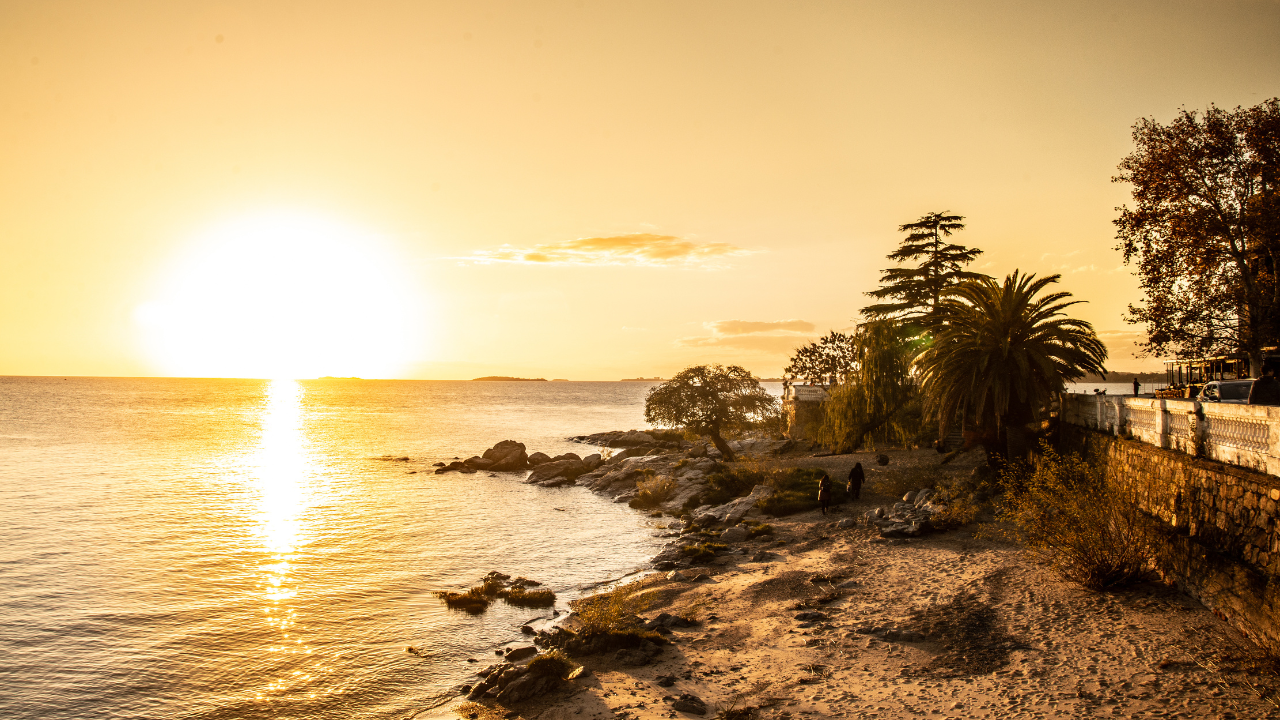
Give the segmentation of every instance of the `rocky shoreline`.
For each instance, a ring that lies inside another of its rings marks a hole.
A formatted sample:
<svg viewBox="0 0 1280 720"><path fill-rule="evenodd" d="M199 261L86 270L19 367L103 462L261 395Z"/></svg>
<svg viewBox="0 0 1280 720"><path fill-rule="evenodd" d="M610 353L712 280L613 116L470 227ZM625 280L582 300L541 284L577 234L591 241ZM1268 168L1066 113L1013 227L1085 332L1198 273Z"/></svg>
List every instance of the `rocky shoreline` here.
<svg viewBox="0 0 1280 720"><path fill-rule="evenodd" d="M479 670L475 683L454 689L467 700L450 711L473 720L708 717L727 718L869 717L892 718L908 716L1033 718L1156 713L1166 717L1277 717L1280 711L1240 682L1247 643L1200 606L1171 587L1153 585L1124 596L1096 597L1029 564L1016 548L976 537L972 528L932 535L930 524L944 505L933 490L899 493L906 469L960 477L974 470L972 461L939 468L933 451L889 451L890 467L874 465L874 455L820 457L763 437L741 443L733 450L768 456L776 466L815 466L840 479L857 460L868 468L867 496L823 516L816 511L766 519L759 506L770 490L764 485L718 506L697 503L715 474L727 469L711 446L634 430L573 438L603 449L601 453L547 457L507 440L476 458L491 461L486 470L525 465L527 482L547 487L580 486L632 505L644 487L669 482L667 495L644 511L672 519L658 525L672 541L650 561L655 572L625 587L638 623L628 632L601 632L590 627L590 601L620 594L606 593L575 601L573 614L555 613L521 629L532 642L498 651L497 662ZM481 470L475 457L452 470Z"/></svg>

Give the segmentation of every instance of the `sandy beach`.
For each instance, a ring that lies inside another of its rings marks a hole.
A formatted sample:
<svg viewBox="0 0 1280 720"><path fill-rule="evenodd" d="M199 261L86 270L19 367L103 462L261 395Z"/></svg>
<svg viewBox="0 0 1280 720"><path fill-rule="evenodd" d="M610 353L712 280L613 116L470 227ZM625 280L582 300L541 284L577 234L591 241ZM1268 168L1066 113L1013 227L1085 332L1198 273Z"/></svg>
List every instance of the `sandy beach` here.
<svg viewBox="0 0 1280 720"><path fill-rule="evenodd" d="M760 718L830 717L853 718L1079 718L1083 717L1280 718L1274 699L1275 675L1259 670L1257 649L1193 599L1169 586L1155 582L1116 593L1094 593L1049 574L1011 545L978 537L978 525L920 538L886 540L865 525L839 529L836 524L891 500L875 491L889 472L938 463L931 451L890 451L891 465L872 470L864 498L825 516L813 511L768 521L775 534L751 540L684 574L707 576L697 580L671 580L662 572L638 581L647 602L646 619L664 612L698 619L698 626L671 629L670 642L650 665L626 666L608 654L576 658L589 671L550 694L510 708L495 708L494 717L558 720L700 717L672 709L673 700L689 694L706 703L705 717L736 717L747 708ZM856 460L871 468L870 454L824 458L792 457L785 464L820 465L839 478ZM976 458L963 459L939 472L964 473Z"/></svg>

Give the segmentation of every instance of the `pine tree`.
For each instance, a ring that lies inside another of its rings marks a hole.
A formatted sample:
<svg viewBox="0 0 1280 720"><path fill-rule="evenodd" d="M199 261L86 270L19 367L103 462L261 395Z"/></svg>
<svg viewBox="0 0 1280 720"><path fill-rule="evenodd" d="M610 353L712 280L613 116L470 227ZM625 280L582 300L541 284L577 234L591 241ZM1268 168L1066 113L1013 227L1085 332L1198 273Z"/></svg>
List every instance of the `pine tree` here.
<svg viewBox="0 0 1280 720"><path fill-rule="evenodd" d="M916 266L904 265L884 270L880 280L882 287L867 294L878 299L891 300L866 307L861 312L869 319L895 319L930 324L940 299L949 287L965 281L987 279L986 275L964 270L982 251L953 243L946 239L964 228L962 216L931 212L912 223L901 225L899 231L909 233L897 250L886 257L901 264L919 261Z"/></svg>

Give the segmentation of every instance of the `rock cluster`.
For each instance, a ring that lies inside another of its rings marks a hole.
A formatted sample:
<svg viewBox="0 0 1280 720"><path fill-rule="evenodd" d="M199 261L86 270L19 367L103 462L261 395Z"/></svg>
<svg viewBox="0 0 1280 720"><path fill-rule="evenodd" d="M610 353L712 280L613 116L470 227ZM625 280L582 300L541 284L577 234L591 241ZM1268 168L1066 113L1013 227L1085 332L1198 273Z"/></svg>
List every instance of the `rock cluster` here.
<svg viewBox="0 0 1280 720"><path fill-rule="evenodd" d="M563 666L557 662L535 663L531 659L539 656L535 647L526 646L509 651L504 662L486 667L477 673L483 680L470 688L467 697L471 700L491 698L505 704L521 702L542 694L559 686L562 681L559 671Z"/></svg>
<svg viewBox="0 0 1280 720"><path fill-rule="evenodd" d="M878 507L868 512L866 516L868 523L878 528L881 537L892 538L917 537L935 531L930 520L945 509L944 505L934 502L937 498L933 490L926 489L906 493L901 500L890 506Z"/></svg>

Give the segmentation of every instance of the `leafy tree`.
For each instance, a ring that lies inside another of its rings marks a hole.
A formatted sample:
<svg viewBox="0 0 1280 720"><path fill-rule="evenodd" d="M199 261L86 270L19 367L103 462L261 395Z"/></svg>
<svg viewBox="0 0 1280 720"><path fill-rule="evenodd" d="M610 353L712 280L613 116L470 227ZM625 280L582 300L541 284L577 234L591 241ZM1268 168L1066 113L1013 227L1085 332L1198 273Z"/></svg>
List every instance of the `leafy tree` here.
<svg viewBox="0 0 1280 720"><path fill-rule="evenodd" d="M1036 279L1034 274L1022 275L1016 270L1000 284L993 279L966 282L951 289L936 308L939 320L932 343L917 359L927 409L941 420L943 431L960 412L976 420L989 457L1008 458L1026 453L1025 424L1038 418L1053 394L1063 390L1064 384L1090 372L1105 374L1106 349L1087 322L1066 317L1062 311L1080 301L1065 302L1071 293L1055 292L1036 297L1046 286L1059 280L1059 274Z"/></svg>
<svg viewBox="0 0 1280 720"><path fill-rule="evenodd" d="M1191 357L1242 351L1248 353L1255 376L1261 372L1262 349L1280 339L1280 284L1277 280L1280 244L1280 99L1274 98L1251 108L1226 111L1212 105L1202 114L1185 109L1167 126L1150 119L1139 120L1133 127L1134 152L1121 160L1115 182L1132 183L1135 207L1120 207L1117 238L1126 263L1135 262L1146 300L1142 305L1130 305L1128 321L1146 325L1146 352Z"/></svg>
<svg viewBox="0 0 1280 720"><path fill-rule="evenodd" d="M854 359L851 370L844 375L841 385L833 389L823 408L824 418L818 434L822 442L840 451L857 451L867 437L890 442L908 442L916 433L904 420L908 406L918 400L913 381L911 365L920 341L913 338L904 324L888 320L879 320L861 324L851 337Z"/></svg>
<svg viewBox="0 0 1280 720"><path fill-rule="evenodd" d="M828 335L815 342L799 348L784 371L784 375L801 380L820 382L828 376L843 376L852 370L856 353L854 336L848 334L831 331Z"/></svg>
<svg viewBox="0 0 1280 720"><path fill-rule="evenodd" d="M717 364L694 366L681 371L669 380L651 389L645 400L645 418L647 422L664 427L683 427L693 432L708 436L727 461L735 461L735 455L724 439L723 433L750 426L753 421L764 418L774 411L777 401L763 389L751 373L739 366L724 367Z"/></svg>
<svg viewBox="0 0 1280 720"><path fill-rule="evenodd" d="M915 222L901 225L899 231L908 233L897 250L886 257L900 263L919 263L884 269L880 280L882 287L866 293L872 297L889 301L871 305L862 310L863 315L871 319L895 318L929 325L935 315L935 309L948 288L960 282L983 279L985 275L964 270L982 251L950 242L947 238L964 228L962 216L931 211Z"/></svg>

